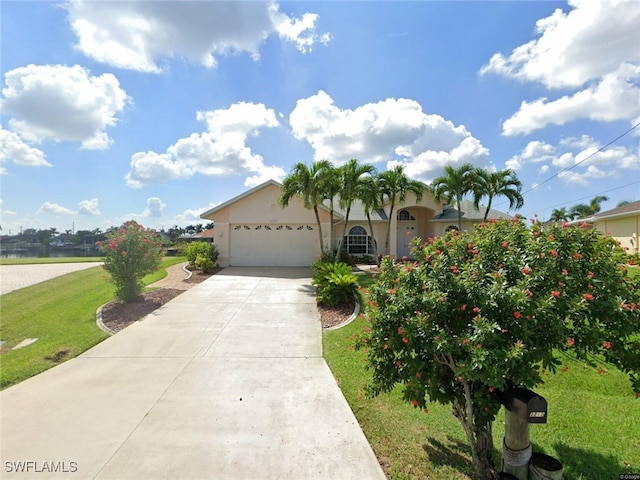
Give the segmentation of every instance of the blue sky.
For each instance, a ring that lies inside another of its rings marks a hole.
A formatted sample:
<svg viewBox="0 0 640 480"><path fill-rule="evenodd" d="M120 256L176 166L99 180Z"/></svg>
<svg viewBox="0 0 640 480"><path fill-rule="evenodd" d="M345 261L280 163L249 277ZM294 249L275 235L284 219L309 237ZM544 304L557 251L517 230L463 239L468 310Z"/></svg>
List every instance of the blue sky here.
<svg viewBox="0 0 640 480"><path fill-rule="evenodd" d="M200 213L271 178L281 180L295 163L328 158L338 165L351 158L374 164L381 171L401 162L412 177L427 183L443 172L444 166L468 163L487 168L513 168L523 183L525 195L524 215L548 218L553 208L570 207L601 193L611 198L602 208L612 208L621 200L640 200L640 126L600 153L587 157L640 122L640 3L636 1L577 1L566 2L172 2L168 1L92 2L0 2L1 59L0 204L2 233L18 233L20 228L105 229L133 218L152 229L198 223Z"/></svg>

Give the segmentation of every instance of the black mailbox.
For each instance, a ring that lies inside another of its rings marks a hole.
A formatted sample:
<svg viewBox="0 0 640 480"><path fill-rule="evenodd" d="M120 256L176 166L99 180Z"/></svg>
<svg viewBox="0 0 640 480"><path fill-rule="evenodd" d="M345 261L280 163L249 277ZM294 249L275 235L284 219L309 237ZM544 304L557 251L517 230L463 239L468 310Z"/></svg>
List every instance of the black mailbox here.
<svg viewBox="0 0 640 480"><path fill-rule="evenodd" d="M503 391L497 392L501 402L505 408L531 423L547 423L547 402L543 397L524 387L514 384L511 380L506 380L507 388Z"/></svg>

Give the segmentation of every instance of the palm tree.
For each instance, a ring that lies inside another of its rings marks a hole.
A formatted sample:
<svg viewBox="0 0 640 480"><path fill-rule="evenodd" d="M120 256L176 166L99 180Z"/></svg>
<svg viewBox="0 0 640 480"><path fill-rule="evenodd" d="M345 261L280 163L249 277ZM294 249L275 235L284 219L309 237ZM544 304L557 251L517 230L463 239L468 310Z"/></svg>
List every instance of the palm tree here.
<svg viewBox="0 0 640 480"><path fill-rule="evenodd" d="M347 234L348 222L352 205L354 201L359 200L358 196L361 191L361 184L365 178L369 177L375 173L375 167L369 164L359 164L356 159L350 159L347 163L338 169L340 182L339 199L339 203L341 208L346 210L343 233L340 240L336 254L336 260L339 258L343 240Z"/></svg>
<svg viewBox="0 0 640 480"><path fill-rule="evenodd" d="M398 165L392 170L388 170L379 174L377 178L382 200L386 196L390 204L385 243L385 254L390 254L390 238L391 224L396 203L404 203L409 192L414 192L417 202L422 199L425 187L421 182L411 180L404 172L404 166Z"/></svg>
<svg viewBox="0 0 640 480"><path fill-rule="evenodd" d="M552 212L549 220L552 222L565 222L569 220L570 218L570 213L568 212L567 211L565 207L563 207L559 209L554 209Z"/></svg>
<svg viewBox="0 0 640 480"><path fill-rule="evenodd" d="M303 200L305 208L313 210L317 221L320 249L322 254L324 248L321 221L319 215L318 207L322 202L323 196L321 188L320 175L320 170L316 162L310 168L303 163L297 163L292 169L291 173L284 179L282 186L282 193L277 201L282 207L286 207L294 196L298 196Z"/></svg>
<svg viewBox="0 0 640 480"><path fill-rule="evenodd" d="M334 201L340 190L340 185L339 170L333 166L331 162L327 160L321 160L316 163L318 171L318 177L320 184L320 189L324 200L329 200L330 216L331 218L329 244L328 249L332 252L334 239Z"/></svg>
<svg viewBox="0 0 640 480"><path fill-rule="evenodd" d="M605 202L609 200L609 197L604 196L600 195L595 197L591 199L589 206L590 211L591 215L595 215L601 211L601 203Z"/></svg>
<svg viewBox="0 0 640 480"><path fill-rule="evenodd" d="M378 251L377 244L373 231L373 227L371 219L371 213L379 210L382 206L382 200L379 185L376 178L370 176L365 178L364 178L360 185L360 190L358 196L363 205L364 211L367 218L370 233L372 240L373 253L377 256Z"/></svg>
<svg viewBox="0 0 640 480"><path fill-rule="evenodd" d="M492 205L493 199L498 196L505 196L509 201L509 209L519 209L524 205L524 200L520 192L523 184L518 180L514 171L510 169L494 172L483 169L474 169L473 187L474 205L477 210L479 207L480 201L483 197L487 197L487 204L483 219L486 223Z"/></svg>
<svg viewBox="0 0 640 480"><path fill-rule="evenodd" d="M579 204L572 207L570 211L570 215L572 219L577 219L586 218L596 214L601 211L601 203L610 199L605 196L597 196L591 199L589 205L583 204Z"/></svg>
<svg viewBox="0 0 640 480"><path fill-rule="evenodd" d="M465 194L473 192L474 168L471 164L467 163L458 168L448 165L445 168L445 175L438 177L433 180L431 187L436 201L438 202L444 197L447 203L451 203L455 199L458 213L458 228L462 231L462 219L461 202Z"/></svg>

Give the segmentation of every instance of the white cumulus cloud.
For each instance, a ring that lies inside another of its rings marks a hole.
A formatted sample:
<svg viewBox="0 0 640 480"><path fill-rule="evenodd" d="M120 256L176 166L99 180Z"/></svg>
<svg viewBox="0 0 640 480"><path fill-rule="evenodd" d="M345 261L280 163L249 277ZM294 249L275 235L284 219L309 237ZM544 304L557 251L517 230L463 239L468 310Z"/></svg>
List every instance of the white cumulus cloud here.
<svg viewBox="0 0 640 480"><path fill-rule="evenodd" d="M421 105L414 100L390 98L379 102L366 104L352 110L339 108L325 91L320 91L315 95L298 101L289 119L293 134L297 139L306 141L313 147L315 160L327 159L339 165L353 158L369 163L387 162L389 167L399 162L404 164L408 175L427 181L440 174L445 165L470 162L476 165L488 165L488 150L461 125L457 126L440 116L423 112Z"/></svg>
<svg viewBox="0 0 640 480"><path fill-rule="evenodd" d="M5 72L5 86L2 90L3 97L0 104L4 114L12 117L9 122L9 128L27 142L39 143L44 140L81 142L83 149L107 149L112 141L106 132L107 127L112 127L117 123L116 115L123 110L129 99L114 75L107 73L93 77L86 68L76 65L71 67L62 65L30 65Z"/></svg>
<svg viewBox="0 0 640 480"><path fill-rule="evenodd" d="M640 50L638 46L638 26L640 22L640 4L635 0L569 0L570 10L566 13L557 8L551 16L539 20L536 25L537 38L514 49L508 57L499 52L493 56L488 64L482 67L481 73L495 73L522 80L538 82L550 88L578 87L591 80L599 79L608 73L615 71L625 62L636 64L640 62Z"/></svg>
<svg viewBox="0 0 640 480"><path fill-rule="evenodd" d="M279 167L265 165L263 157L253 152L246 144L248 137L258 135L261 129L277 127L279 124L274 111L261 104L240 102L228 108L197 113L197 119L207 124L207 131L192 134L188 137L182 138L168 148L165 153L147 152L138 152L132 156L129 172L126 176L127 185L138 188L151 183L158 183L172 179L186 179L196 174L213 175L236 175L247 174L251 175L244 183L249 186L260 180L269 178L282 179L286 173Z"/></svg>
<svg viewBox="0 0 640 480"><path fill-rule="evenodd" d="M219 204L217 203L210 203L208 206L200 208L194 209L188 209L179 214L174 217L174 220L180 225L184 225L196 223L203 223L203 219L199 216L203 213L213 208Z"/></svg>
<svg viewBox="0 0 640 480"><path fill-rule="evenodd" d="M156 197L150 197L147 201L147 205L142 215L144 217L161 217L164 209L166 205L160 198Z"/></svg>
<svg viewBox="0 0 640 480"><path fill-rule="evenodd" d="M78 213L83 215L98 216L100 215L98 198L94 198L90 200L84 200L78 203L79 207Z"/></svg>
<svg viewBox="0 0 640 480"><path fill-rule="evenodd" d="M328 42L329 35L316 32L318 14L306 13L299 18L293 18L281 11L276 2L227 2L211 1L189 2L161 1L94 2L80 0L72 0L65 5L69 15L69 22L78 40L76 45L79 50L98 61L122 68L157 73L163 69L157 63L162 59L181 56L209 67L215 67L219 56L246 53L255 59L259 59L261 45L269 36L274 35L291 42L303 53L311 50L314 44Z"/></svg>
<svg viewBox="0 0 640 480"><path fill-rule="evenodd" d="M636 175L640 168L640 149L635 149L625 146L610 147L602 151L598 151L602 146L594 138L584 135L580 137L571 137L562 139L556 146L540 141L530 142L519 154L515 155L506 162L506 167L519 171L532 164L543 164L539 169L539 173L544 174L556 173L560 179L567 183L583 185L588 185L590 180L608 177L621 177L627 175Z"/></svg>
<svg viewBox="0 0 640 480"><path fill-rule="evenodd" d="M45 202L37 211L36 213L41 214L66 215L71 215L75 213L73 210L64 207L58 204L49 202Z"/></svg>
<svg viewBox="0 0 640 480"><path fill-rule="evenodd" d="M509 56L498 52L480 69L481 74L493 73L523 81L540 83L550 90L562 89L571 91L557 98L552 96L539 98L532 101L523 101L518 111L503 123L503 135L527 134L551 124L560 125L582 118L598 121L628 120L635 124L640 116L640 35L637 30L640 23L640 3L635 0L570 0L567 13L558 8L551 16L539 20L536 25L536 38L513 49Z"/></svg>
<svg viewBox="0 0 640 480"><path fill-rule="evenodd" d="M598 84L573 94L550 101L546 98L540 98L532 102L523 101L518 111L503 123L503 134L507 136L522 134L528 134L535 130L541 129L550 124L563 125L578 118L586 118L597 121L610 121L631 119L640 114L640 89L630 81L640 78L640 66L633 66L625 64L619 71L605 75Z"/></svg>
<svg viewBox="0 0 640 480"><path fill-rule="evenodd" d="M0 124L0 163L11 161L17 165L34 166L52 166L46 160L44 152L25 143L16 133L6 130ZM0 166L0 173L5 170Z"/></svg>

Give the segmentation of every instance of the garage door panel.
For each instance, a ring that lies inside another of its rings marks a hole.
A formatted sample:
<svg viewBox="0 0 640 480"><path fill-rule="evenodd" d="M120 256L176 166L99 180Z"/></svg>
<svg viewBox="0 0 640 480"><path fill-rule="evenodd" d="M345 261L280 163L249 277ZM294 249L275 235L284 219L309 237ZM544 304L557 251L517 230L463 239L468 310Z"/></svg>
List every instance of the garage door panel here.
<svg viewBox="0 0 640 480"><path fill-rule="evenodd" d="M303 224L279 225L239 224L231 227L231 265L242 266L309 266L319 254L317 231L315 226Z"/></svg>

